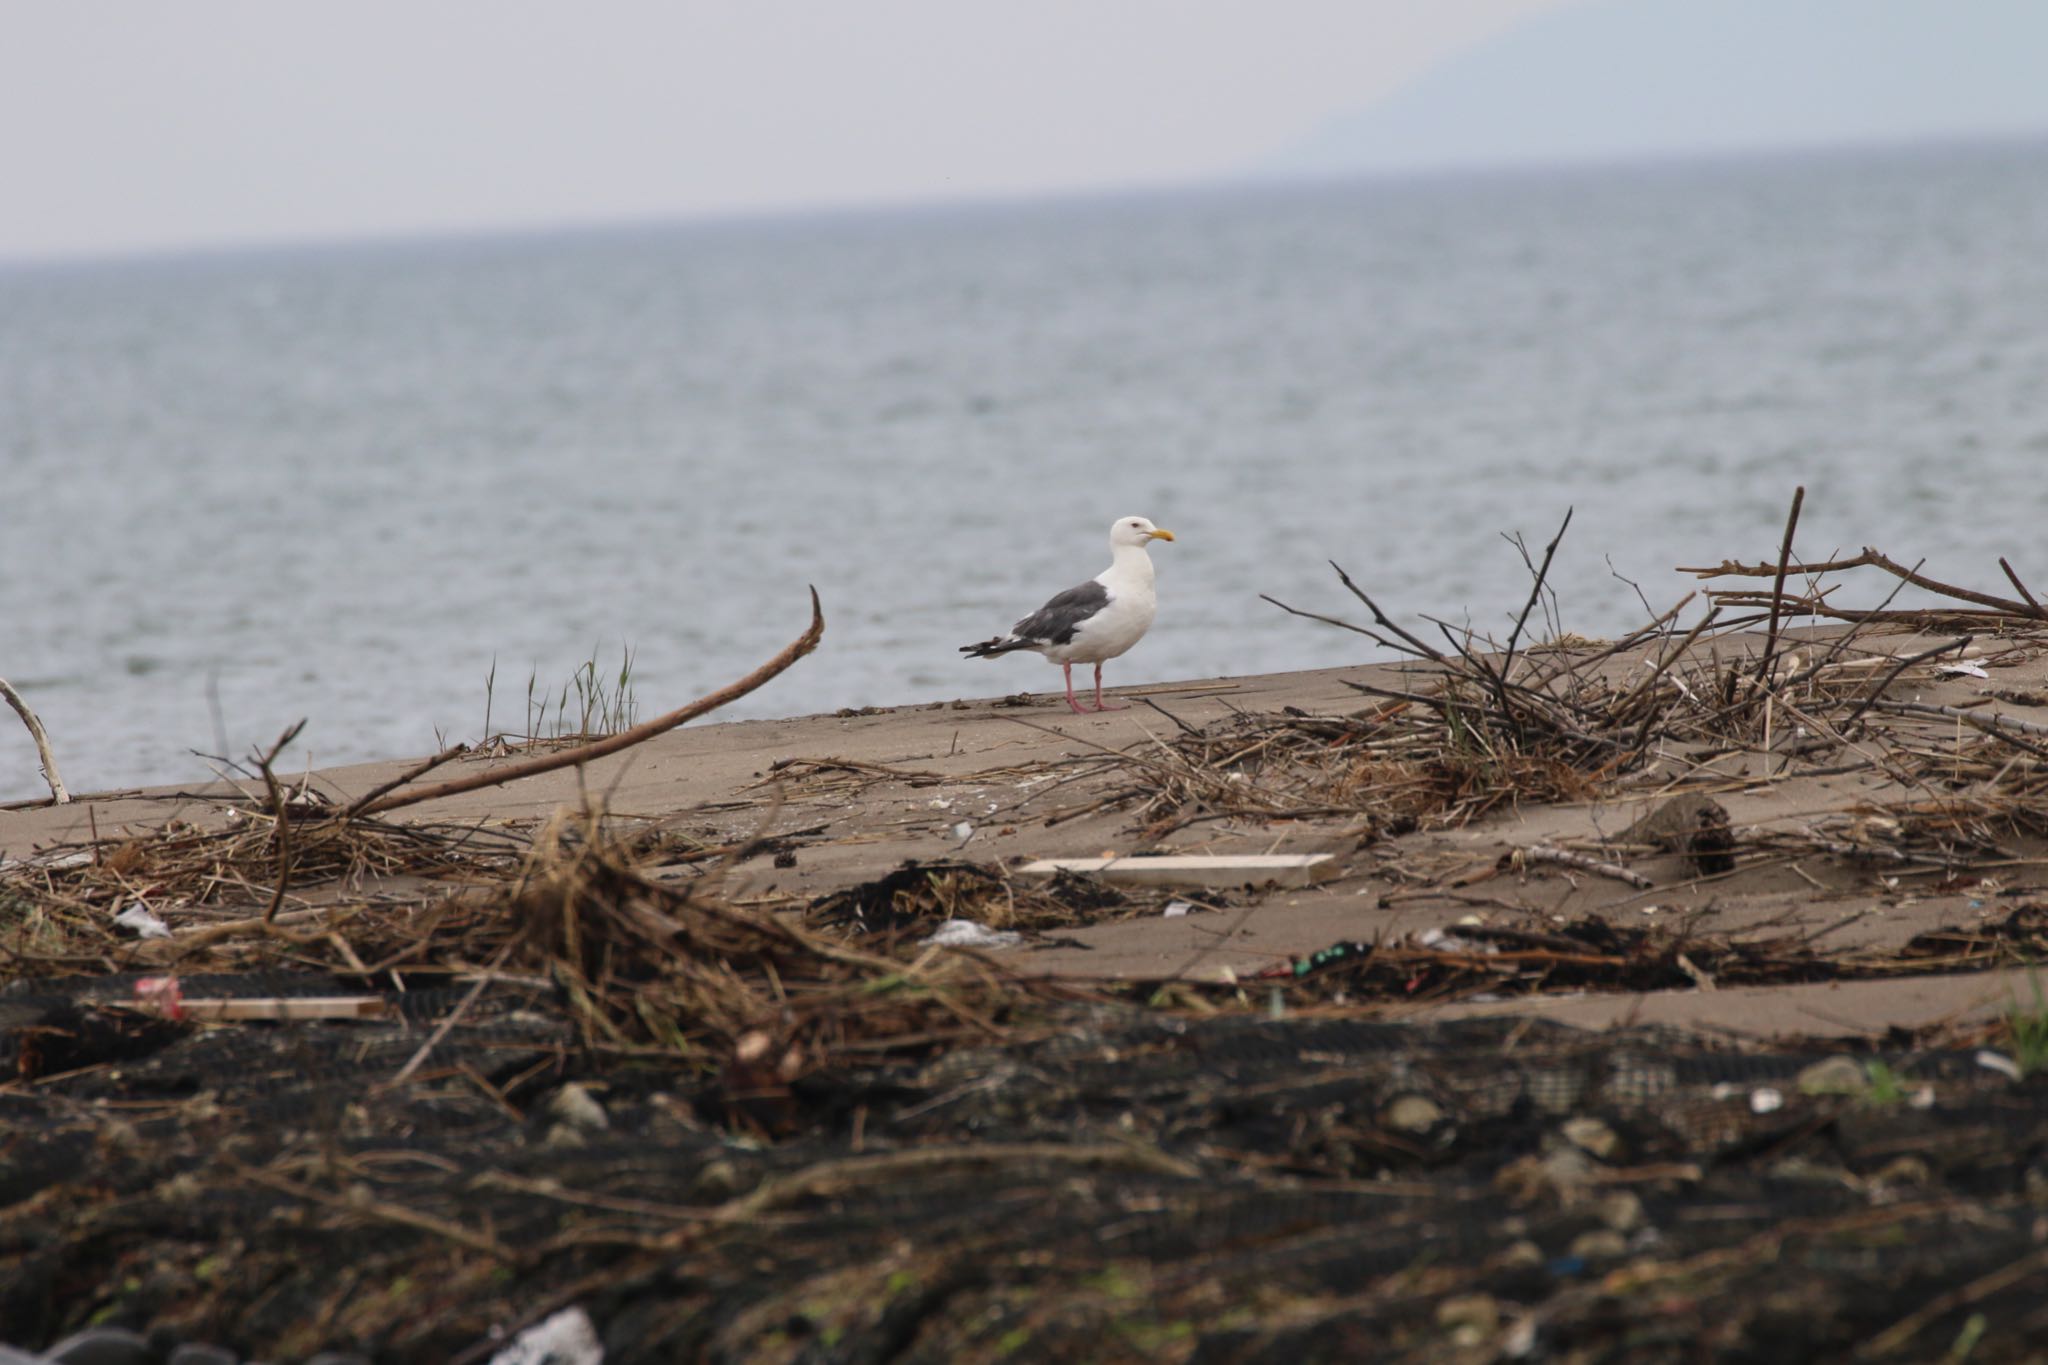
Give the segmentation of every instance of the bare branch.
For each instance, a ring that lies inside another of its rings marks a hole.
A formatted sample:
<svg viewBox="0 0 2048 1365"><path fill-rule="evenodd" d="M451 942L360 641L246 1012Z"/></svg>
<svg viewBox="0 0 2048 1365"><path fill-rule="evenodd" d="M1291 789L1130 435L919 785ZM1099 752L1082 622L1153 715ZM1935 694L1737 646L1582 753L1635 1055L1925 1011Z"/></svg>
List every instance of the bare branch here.
<svg viewBox="0 0 2048 1365"><path fill-rule="evenodd" d="M1523 608L1508 641L1501 670L1503 678L1511 673L1518 641L1531 611L1541 597L1547 575L1557 549L1571 521L1574 509L1569 507L1560 526L1545 550L1541 566L1536 569L1530 595Z"/></svg>
<svg viewBox="0 0 2048 1365"><path fill-rule="evenodd" d="M1809 576L1867 566L1878 568L1925 590L2007 614L2034 619L2048 620L2048 608L1977 592L1928 578L1895 562L1880 552L1866 547L1859 556L1813 564L1788 564L1787 571ZM1778 571L1774 565L1747 565L1730 560L1713 567L1682 566L1676 571L1691 573L1700 578L1731 577L1771 577Z"/></svg>
<svg viewBox="0 0 2048 1365"><path fill-rule="evenodd" d="M4 679L0 679L0 693L22 719L37 747L42 773L51 790L53 801L57 804L69 803L71 798L61 779L47 734L39 719L18 692Z"/></svg>
<svg viewBox="0 0 2048 1365"><path fill-rule="evenodd" d="M750 674L681 708L597 742L498 769L470 775L409 792L399 792L348 808L351 815L370 815L431 800L498 785L566 767L582 765L627 749L727 704L759 688L816 648L825 627L818 595L814 587L810 591L813 613L811 624L801 636Z"/></svg>
<svg viewBox="0 0 2048 1365"><path fill-rule="evenodd" d="M1770 665L1776 649L1785 580L1790 560L1791 549L1804 500L1805 486L1799 485L1796 489L1784 531L1771 600L1771 611L1765 644L1755 676L1760 684L1768 678Z"/></svg>

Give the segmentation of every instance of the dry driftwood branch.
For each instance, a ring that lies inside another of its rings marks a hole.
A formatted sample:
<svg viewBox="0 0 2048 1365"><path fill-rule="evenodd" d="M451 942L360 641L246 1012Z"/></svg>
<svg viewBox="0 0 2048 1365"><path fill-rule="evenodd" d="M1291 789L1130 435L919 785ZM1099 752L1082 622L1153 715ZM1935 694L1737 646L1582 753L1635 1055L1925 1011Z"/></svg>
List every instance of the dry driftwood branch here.
<svg viewBox="0 0 2048 1365"><path fill-rule="evenodd" d="M2014 587L2029 606L2039 613L2043 610L2040 604L2019 577L2006 558L2002 557L1999 560L2000 567Z"/></svg>
<svg viewBox="0 0 2048 1365"><path fill-rule="evenodd" d="M1931 579L1899 564L1877 550L1866 547L1860 555L1816 564L1798 563L1787 565L1787 571L1809 576L1867 566L1878 568L1918 587L1961 601L1970 602L2002 613L2031 619L2048 620L2048 608L1977 592ZM1714 567L1683 566L1676 571L1692 573L1699 578L1734 577L1770 577L1778 572L1777 565L1747 565L1728 560Z"/></svg>
<svg viewBox="0 0 2048 1365"><path fill-rule="evenodd" d="M275 889L262 918L265 924L273 923L285 897L291 868L290 815L285 798L274 774L273 765L278 755L304 728L306 720L302 719L285 731L266 753L259 758L258 766L269 796L275 820L274 834L277 842L277 872Z"/></svg>
<svg viewBox="0 0 2048 1365"><path fill-rule="evenodd" d="M1796 487L1783 537L1771 599L1770 617L1765 644L1755 676L1759 684L1768 678L1770 665L1777 644L1784 585L1787 574L1791 550L1803 502L1805 490L1802 484Z"/></svg>
<svg viewBox="0 0 2048 1365"><path fill-rule="evenodd" d="M508 940L498 951L484 973L480 973L476 982L395 1075L390 1083L394 1087L403 1084L422 1064L488 986L509 953L512 943Z"/></svg>
<svg viewBox="0 0 2048 1365"><path fill-rule="evenodd" d="M343 810L342 818L346 820L354 817L385 795L415 780L427 772L468 752L468 745L458 743L419 763L388 781L363 794Z"/></svg>
<svg viewBox="0 0 2048 1365"><path fill-rule="evenodd" d="M1367 636L1376 642L1391 648L1405 648L1387 640L1375 633L1338 618L1292 607L1269 595L1261 593L1260 597L1290 614L1317 621Z"/></svg>
<svg viewBox="0 0 2048 1365"><path fill-rule="evenodd" d="M1545 863L1571 867L1624 882L1639 889L1652 889L1655 883L1648 877L1616 864L1602 862L1589 856L1545 845L1533 845L1512 855L1528 863Z"/></svg>
<svg viewBox="0 0 2048 1365"><path fill-rule="evenodd" d="M739 680L671 712L594 743L494 770L474 774L412 791L394 793L347 809L350 815L376 814L414 804L506 783L570 766L579 766L627 749L727 704L761 687L815 648L825 628L820 602L815 587L810 589L813 617L810 625L801 636L760 667Z"/></svg>
<svg viewBox="0 0 2048 1365"><path fill-rule="evenodd" d="M1329 563L1344 586L1372 612L1376 624L1395 633L1421 656L1431 659L1439 663L1449 663L1445 657L1391 620L1365 592L1359 588L1343 568L1333 560Z"/></svg>
<svg viewBox="0 0 2048 1365"><path fill-rule="evenodd" d="M68 803L71 799L61 779L47 734L39 719L16 689L4 679L0 679L0 693L22 719L36 745L43 775L52 792L53 801L58 804Z"/></svg>
<svg viewBox="0 0 2048 1365"><path fill-rule="evenodd" d="M1560 527L1547 546L1540 567L1535 568L1531 593L1524 606L1509 637L1501 670L1504 676L1511 671L1517 645L1530 613L1539 601L1556 550L1566 532L1575 509L1569 506ZM1520 546L1520 539L1518 534L1515 542ZM1524 550L1525 564L1529 561Z"/></svg>
<svg viewBox="0 0 2048 1365"><path fill-rule="evenodd" d="M1574 509L1569 507L1556 533L1546 547L1540 567L1534 568L1531 592L1510 634L1498 673L1489 668L1484 661L1461 646L1460 651L1491 681L1503 715L1519 727L1519 721L1504 685L1514 666L1517 647L1530 614L1542 596L1548 572L1560 543L1569 526ZM1520 546L1521 542L1518 534L1514 543ZM1526 565L1527 555L1524 549L1523 554Z"/></svg>

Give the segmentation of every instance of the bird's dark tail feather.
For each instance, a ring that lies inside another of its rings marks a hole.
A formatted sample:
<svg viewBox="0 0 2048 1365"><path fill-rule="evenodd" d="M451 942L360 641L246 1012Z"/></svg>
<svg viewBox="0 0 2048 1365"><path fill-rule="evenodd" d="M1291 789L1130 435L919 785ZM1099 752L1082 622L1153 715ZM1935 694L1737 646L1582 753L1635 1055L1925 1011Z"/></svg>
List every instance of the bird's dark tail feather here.
<svg viewBox="0 0 2048 1365"><path fill-rule="evenodd" d="M978 658L991 658L1016 650L1030 647L1028 643L1011 637L998 636L979 643L960 647L961 653Z"/></svg>

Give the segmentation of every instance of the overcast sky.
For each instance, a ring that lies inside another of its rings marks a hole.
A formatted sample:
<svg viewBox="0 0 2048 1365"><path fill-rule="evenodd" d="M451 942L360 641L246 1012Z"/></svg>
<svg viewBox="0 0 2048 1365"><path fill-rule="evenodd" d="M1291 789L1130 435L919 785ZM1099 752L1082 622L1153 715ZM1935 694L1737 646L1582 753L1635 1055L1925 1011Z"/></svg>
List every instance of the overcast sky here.
<svg viewBox="0 0 2048 1365"><path fill-rule="evenodd" d="M1180 182L1231 173L1342 113L1382 98L1464 49L1567 0L575 0L0 0L0 257L88 254L195 245L523 226Z"/></svg>

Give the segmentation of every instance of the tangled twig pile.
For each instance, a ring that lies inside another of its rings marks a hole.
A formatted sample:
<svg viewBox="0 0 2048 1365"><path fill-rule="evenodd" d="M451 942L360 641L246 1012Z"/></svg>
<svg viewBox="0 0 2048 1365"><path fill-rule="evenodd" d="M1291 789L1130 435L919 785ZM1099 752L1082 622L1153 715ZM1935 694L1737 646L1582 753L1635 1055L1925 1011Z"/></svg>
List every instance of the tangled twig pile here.
<svg viewBox="0 0 2048 1365"><path fill-rule="evenodd" d="M1442 645L1400 625L1337 564L1338 581L1371 614L1369 626L1275 602L1283 610L1355 632L1405 657L1406 682L1349 682L1373 704L1345 715L1243 715L1126 750L1120 799L1133 803L1149 839L1201 821L1354 817L1368 837L1462 825L1505 806L1630 793L1716 792L1762 778L1866 772L1901 794L1815 826L1802 836L1809 849L1962 868L2015 856L2006 837L2048 833L2048 727L1981 704L2036 706L2048 699L1994 691L1963 706L1937 706L1896 696L2038 654L2047 616L2003 559L2023 602L1941 584L1872 550L1851 560L1801 565L1790 554L1801 499L1796 497L1779 563L1692 570L1698 574L1775 578L1773 592L1710 589L1707 607L1689 626L1680 624L1691 595L1628 635L1604 644L1553 633L1553 643L1530 647L1523 637L1537 605L1550 614L1546 577L1570 516L1531 568L1533 589L1505 642L1431 620ZM1825 603L1824 573L1878 566L1909 585L1971 603L1970 634L1897 649L1869 637L1950 622L1956 613L1939 609L1822 612L1854 623L1831 637L1789 643L1783 629ZM1788 576L1808 586L1788 596Z"/></svg>

